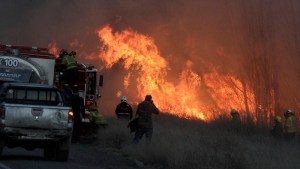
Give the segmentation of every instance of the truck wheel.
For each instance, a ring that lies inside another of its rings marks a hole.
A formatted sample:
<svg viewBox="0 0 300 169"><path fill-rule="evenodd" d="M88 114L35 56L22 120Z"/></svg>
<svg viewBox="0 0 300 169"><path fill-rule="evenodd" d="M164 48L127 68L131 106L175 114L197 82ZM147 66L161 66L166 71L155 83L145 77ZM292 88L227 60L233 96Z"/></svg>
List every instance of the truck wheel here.
<svg viewBox="0 0 300 169"><path fill-rule="evenodd" d="M68 161L69 157L69 152L70 142L70 138L63 140L61 142L60 141L56 150L56 160L59 161Z"/></svg>
<svg viewBox="0 0 300 169"><path fill-rule="evenodd" d="M48 160L54 160L55 158L55 153L56 153L54 148L44 148L44 158Z"/></svg>
<svg viewBox="0 0 300 169"><path fill-rule="evenodd" d="M61 150L57 149L56 156L56 160L59 161L68 161L69 157L69 151L67 150Z"/></svg>
<svg viewBox="0 0 300 169"><path fill-rule="evenodd" d="M5 141L2 139L0 139L0 157L2 157L3 149L5 146Z"/></svg>
<svg viewBox="0 0 300 169"><path fill-rule="evenodd" d="M3 149L3 147L0 147L0 159L2 157Z"/></svg>

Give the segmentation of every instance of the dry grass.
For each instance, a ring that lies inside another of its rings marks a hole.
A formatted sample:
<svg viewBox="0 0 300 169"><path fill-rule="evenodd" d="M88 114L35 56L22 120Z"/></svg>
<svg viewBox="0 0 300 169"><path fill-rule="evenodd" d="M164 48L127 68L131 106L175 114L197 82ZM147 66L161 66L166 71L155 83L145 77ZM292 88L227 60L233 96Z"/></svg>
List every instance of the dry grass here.
<svg viewBox="0 0 300 169"><path fill-rule="evenodd" d="M149 168L192 169L284 169L293 169L300 168L300 151L298 151L300 147L297 141L288 143L283 141L276 140L270 136L267 129L257 128L251 124L245 125L239 133L231 131L227 119L221 119L209 124L197 121L190 121L166 115L154 116L154 130L152 143L148 146L143 139L139 144L135 146L131 144L134 134L130 134L129 130L126 126L127 122L114 119L108 119L109 123L108 127L99 131L99 138L98 143L99 145L115 149L119 152L141 161Z"/></svg>

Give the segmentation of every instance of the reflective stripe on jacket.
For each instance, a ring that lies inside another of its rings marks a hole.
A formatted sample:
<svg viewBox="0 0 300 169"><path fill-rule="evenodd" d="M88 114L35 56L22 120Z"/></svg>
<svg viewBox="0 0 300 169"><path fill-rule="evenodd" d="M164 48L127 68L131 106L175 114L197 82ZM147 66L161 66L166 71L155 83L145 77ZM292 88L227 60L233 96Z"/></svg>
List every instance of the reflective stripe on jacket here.
<svg viewBox="0 0 300 169"><path fill-rule="evenodd" d="M64 55L62 62L62 65L63 63L66 67L66 70L77 68L77 64L76 61L73 56L68 55Z"/></svg>
<svg viewBox="0 0 300 169"><path fill-rule="evenodd" d="M115 112L118 117L123 116L128 116L130 120L132 117L133 111L131 106L127 103L125 102L121 102L121 103L117 105Z"/></svg>

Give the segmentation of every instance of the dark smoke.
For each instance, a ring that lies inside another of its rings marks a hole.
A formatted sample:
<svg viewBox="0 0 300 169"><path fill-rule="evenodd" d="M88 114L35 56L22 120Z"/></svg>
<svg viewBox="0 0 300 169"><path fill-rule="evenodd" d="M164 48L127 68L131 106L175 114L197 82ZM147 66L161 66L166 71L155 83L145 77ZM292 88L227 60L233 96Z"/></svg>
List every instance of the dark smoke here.
<svg viewBox="0 0 300 169"><path fill-rule="evenodd" d="M0 42L6 44L39 46L46 47L50 42L55 41L59 47L77 51L82 54L93 55L99 69L101 65L101 61L97 59L99 54L99 41L96 31L105 25L110 24L116 32L127 28L131 28L139 32L153 37L162 54L168 61L172 69L169 73L170 79L177 79L178 73L183 67L183 63L188 59L194 62L193 70L201 75L209 71L209 65L213 65L221 73L234 75L252 88L256 96L257 108L254 110L262 121L275 113L281 114L286 109L296 110L296 115L300 108L300 78L298 74L300 67L299 45L300 41L300 2L296 0L247 0L172 0L91 0L87 1L81 0L0 0ZM103 111L111 113L119 100L115 95L116 91L122 90L122 69L116 64L112 70L103 70L105 77L105 86L102 92ZM75 41L79 42L74 45L69 44ZM92 61L88 59L80 58L83 60Z"/></svg>

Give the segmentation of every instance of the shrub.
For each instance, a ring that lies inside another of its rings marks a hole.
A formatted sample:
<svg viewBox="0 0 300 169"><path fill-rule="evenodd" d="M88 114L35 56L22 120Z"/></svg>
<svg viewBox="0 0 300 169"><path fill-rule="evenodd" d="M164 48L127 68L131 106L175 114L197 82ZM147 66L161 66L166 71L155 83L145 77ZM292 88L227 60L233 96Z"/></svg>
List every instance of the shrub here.
<svg viewBox="0 0 300 169"><path fill-rule="evenodd" d="M168 115L161 115L154 117L154 130L152 143L148 146L143 139L138 145L131 145L134 134L130 134L129 129L126 127L127 123L114 119L108 119L109 125L108 127L99 131L98 144L110 147L117 149L122 153L141 161L150 168L191 169L259 169L300 168L300 162L298 159L300 152L296 150L300 148L297 143L287 143L276 140L270 136L267 128L257 127L250 123L249 127L245 124L239 133L232 131L228 125L229 121L225 119L220 119L210 123L206 123L199 121L181 119Z"/></svg>

